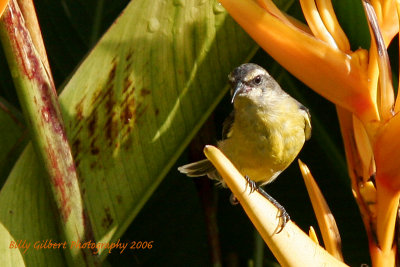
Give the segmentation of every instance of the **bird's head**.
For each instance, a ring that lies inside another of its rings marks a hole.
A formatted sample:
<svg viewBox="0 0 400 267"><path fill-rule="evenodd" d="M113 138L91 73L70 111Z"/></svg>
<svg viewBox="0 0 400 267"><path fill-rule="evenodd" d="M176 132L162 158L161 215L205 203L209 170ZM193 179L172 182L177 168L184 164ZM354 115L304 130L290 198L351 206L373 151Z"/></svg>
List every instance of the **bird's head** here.
<svg viewBox="0 0 400 267"><path fill-rule="evenodd" d="M232 98L231 102L234 103L236 99L244 99L255 100L258 98L262 98L265 94L267 90L270 90L275 88L277 84L267 71L258 65L251 63L243 64L235 69L229 74L228 78L231 85L231 94Z"/></svg>

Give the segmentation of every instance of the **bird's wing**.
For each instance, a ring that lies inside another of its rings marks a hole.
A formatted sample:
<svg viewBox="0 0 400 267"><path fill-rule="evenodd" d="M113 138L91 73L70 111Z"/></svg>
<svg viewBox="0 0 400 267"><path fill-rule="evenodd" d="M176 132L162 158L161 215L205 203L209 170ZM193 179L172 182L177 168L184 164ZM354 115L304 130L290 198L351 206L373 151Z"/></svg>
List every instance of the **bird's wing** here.
<svg viewBox="0 0 400 267"><path fill-rule="evenodd" d="M311 115L309 111L306 107L301 104L300 104L299 108L300 110L303 114L305 122L305 126L304 130L305 134L305 140L309 140L311 137L311 132L312 128L311 123Z"/></svg>
<svg viewBox="0 0 400 267"><path fill-rule="evenodd" d="M199 161L184 165L179 167L178 169L181 173L185 174L189 177L198 177L207 175L212 172L215 171L215 168L212 164L208 159L204 159L204 160Z"/></svg>
<svg viewBox="0 0 400 267"><path fill-rule="evenodd" d="M184 165L179 167L178 170L189 177L196 177L203 176L207 175L210 179L221 180L219 175L215 168L212 164L207 158L203 160ZM234 112L233 110L225 120L223 124L222 136L222 140L229 138L231 134L234 117Z"/></svg>
<svg viewBox="0 0 400 267"><path fill-rule="evenodd" d="M230 137L232 133L232 125L234 121L234 109L225 120L223 123L222 136L222 140L224 140Z"/></svg>

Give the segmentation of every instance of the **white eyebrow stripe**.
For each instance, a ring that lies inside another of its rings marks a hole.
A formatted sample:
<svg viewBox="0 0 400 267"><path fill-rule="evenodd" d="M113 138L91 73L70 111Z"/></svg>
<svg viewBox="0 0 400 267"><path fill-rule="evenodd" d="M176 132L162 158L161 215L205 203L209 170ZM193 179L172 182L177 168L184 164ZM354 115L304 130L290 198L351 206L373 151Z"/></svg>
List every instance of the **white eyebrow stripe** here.
<svg viewBox="0 0 400 267"><path fill-rule="evenodd" d="M252 70L250 73L248 73L244 79L245 82L252 80L254 78L259 75L265 75L270 76L265 70L257 68L257 69Z"/></svg>

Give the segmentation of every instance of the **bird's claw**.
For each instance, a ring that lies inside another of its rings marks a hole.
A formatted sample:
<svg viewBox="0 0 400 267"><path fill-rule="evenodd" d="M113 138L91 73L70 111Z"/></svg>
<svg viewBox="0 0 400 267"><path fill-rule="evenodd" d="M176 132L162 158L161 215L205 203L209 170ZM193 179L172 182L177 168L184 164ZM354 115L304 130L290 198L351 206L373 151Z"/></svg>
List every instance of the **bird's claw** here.
<svg viewBox="0 0 400 267"><path fill-rule="evenodd" d="M282 206L278 203L279 206L275 205L279 210L279 215L277 216L279 219L279 223L277 228L275 232L278 234L283 230L286 224L290 221L290 217L286 210L285 210L283 206Z"/></svg>
<svg viewBox="0 0 400 267"><path fill-rule="evenodd" d="M279 210L279 214L277 216L279 219L279 223L276 230L275 231L276 234L280 233L284 228L286 224L290 221L290 217L284 207L280 204L272 197L267 193L252 180L246 174L245 178L247 182L246 187L247 190L247 184L250 188L250 194L257 190L257 191L273 204ZM237 205L239 202L236 197L232 194L231 193L230 201L232 205Z"/></svg>
<svg viewBox="0 0 400 267"><path fill-rule="evenodd" d="M229 198L231 205L235 205L239 204L239 202L235 195L232 193L230 196L230 200Z"/></svg>
<svg viewBox="0 0 400 267"><path fill-rule="evenodd" d="M252 193L258 189L258 186L255 181L254 181L249 178L250 177L246 175L244 178L245 178L247 182L246 187L247 190L247 185L251 186L250 187L250 193Z"/></svg>
<svg viewBox="0 0 400 267"><path fill-rule="evenodd" d="M261 194L267 199L279 210L279 214L277 216L279 219L279 223L277 228L275 232L277 234L281 232L287 223L288 222L290 221L290 217L289 215L283 206L280 204L272 197L261 188L259 187L258 186L257 191Z"/></svg>

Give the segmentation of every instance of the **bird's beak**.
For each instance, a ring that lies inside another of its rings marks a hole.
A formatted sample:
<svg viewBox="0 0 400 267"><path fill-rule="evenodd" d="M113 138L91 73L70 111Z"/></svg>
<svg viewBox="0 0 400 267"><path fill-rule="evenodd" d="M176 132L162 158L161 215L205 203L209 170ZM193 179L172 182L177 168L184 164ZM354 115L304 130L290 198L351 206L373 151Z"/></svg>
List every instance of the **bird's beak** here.
<svg viewBox="0 0 400 267"><path fill-rule="evenodd" d="M241 92L243 88L243 86L242 82L238 82L235 87L232 97L231 102L233 105L234 101L234 100L237 94Z"/></svg>

